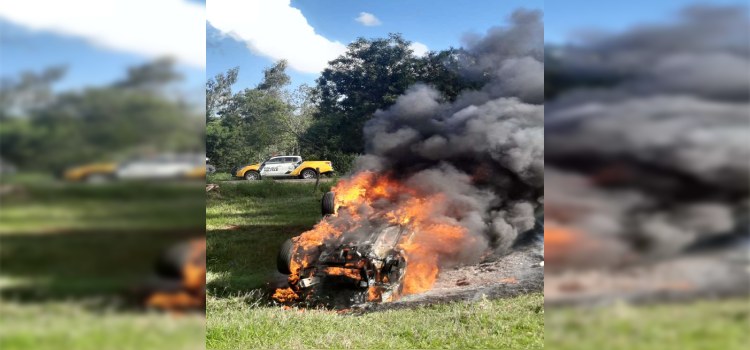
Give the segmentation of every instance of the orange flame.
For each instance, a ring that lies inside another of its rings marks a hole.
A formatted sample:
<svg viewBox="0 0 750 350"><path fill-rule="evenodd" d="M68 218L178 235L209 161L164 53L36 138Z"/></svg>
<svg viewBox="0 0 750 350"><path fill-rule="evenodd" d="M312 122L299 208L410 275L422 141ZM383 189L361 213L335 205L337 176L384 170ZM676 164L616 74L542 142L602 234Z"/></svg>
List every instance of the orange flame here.
<svg viewBox="0 0 750 350"><path fill-rule="evenodd" d="M552 261L553 265L566 262L571 259L575 259L582 254L598 249L600 245L598 241L593 238L588 236L583 233L572 228L555 225L548 225L545 229L545 260Z"/></svg>
<svg viewBox="0 0 750 350"><path fill-rule="evenodd" d="M381 298L381 294L382 296L383 288L374 286L369 288L368 292L368 296L367 300L370 301L379 301Z"/></svg>
<svg viewBox="0 0 750 350"><path fill-rule="evenodd" d="M203 307L205 308L206 265L206 243L205 238L192 240L189 244L187 258L182 268L181 290L174 292L156 292L146 298L145 303L147 306L163 310L182 310Z"/></svg>
<svg viewBox="0 0 750 350"><path fill-rule="evenodd" d="M436 281L439 270L438 262L440 254L448 252L462 246L462 242L467 235L465 229L457 225L445 224L423 226L411 241L399 245L404 250L407 263L407 270L404 282L403 294L413 294L422 293L430 290ZM419 226L420 221L414 220L411 225ZM466 241L472 242L471 238Z"/></svg>
<svg viewBox="0 0 750 350"><path fill-rule="evenodd" d="M272 298L280 302L290 302L298 299L299 297L295 291L291 288L283 288L285 289L278 288L272 297Z"/></svg>
<svg viewBox="0 0 750 350"><path fill-rule="evenodd" d="M403 294L421 293L432 289L439 272L439 261L441 256L459 251L467 244L473 243L474 239L469 237L467 230L455 222L448 222L436 218L447 216L450 205L444 195L440 194L423 195L388 175L381 175L370 172L362 172L348 179L342 180L331 190L336 193L335 200L336 213L319 222L313 229L302 234L294 239L296 244L291 267L290 285L295 288L300 270L307 266L309 254L320 245L360 226L360 221L371 220L381 220L392 224L405 226L414 234L398 244L408 263L404 280ZM328 268L328 274L345 275L354 278L360 278L356 270L341 268ZM294 289L287 288L283 295L288 296ZM361 217L362 213L368 213L366 218ZM375 293L371 288L370 297ZM390 205L377 205L384 202ZM283 293L278 289L277 294Z"/></svg>
<svg viewBox="0 0 750 350"><path fill-rule="evenodd" d="M361 277L358 271L354 269L345 268L337 267L327 267L326 269L326 273L330 275L347 276L347 277L359 280Z"/></svg>

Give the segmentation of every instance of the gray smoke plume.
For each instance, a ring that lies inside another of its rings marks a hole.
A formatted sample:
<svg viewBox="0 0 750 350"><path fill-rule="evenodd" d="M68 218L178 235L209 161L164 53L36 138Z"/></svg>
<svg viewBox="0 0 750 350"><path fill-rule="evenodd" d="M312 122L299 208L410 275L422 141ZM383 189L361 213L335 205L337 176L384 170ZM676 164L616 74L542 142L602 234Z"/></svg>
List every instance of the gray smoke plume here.
<svg viewBox="0 0 750 350"><path fill-rule="evenodd" d="M509 247L518 234L534 227L534 209L539 207L544 185L544 94L543 25L541 11L516 10L510 17L510 26L491 28L484 37L473 35L465 37L465 47L468 52L465 75L470 78L481 79L487 83L478 91L465 92L453 103L445 102L438 91L427 85L412 86L389 110L379 110L365 126L366 154L357 160L356 171L366 170L391 174L423 194L444 194L447 207L435 213L460 224L469 230L485 252L489 243L493 248L502 249Z"/></svg>
<svg viewBox="0 0 750 350"><path fill-rule="evenodd" d="M631 251L624 253L664 257L677 253L707 237L737 230L745 213L750 187L747 180L750 175L750 90L749 28L746 8L691 7L684 10L679 21L668 25L643 25L621 34L605 35L584 44L553 49L554 69L567 77L599 82L599 87L583 87L567 91L548 104L546 126L547 149L546 157L551 163L544 181L556 191L547 195L546 209L553 219L598 238L612 238ZM571 179L577 179L578 187L567 186Z"/></svg>

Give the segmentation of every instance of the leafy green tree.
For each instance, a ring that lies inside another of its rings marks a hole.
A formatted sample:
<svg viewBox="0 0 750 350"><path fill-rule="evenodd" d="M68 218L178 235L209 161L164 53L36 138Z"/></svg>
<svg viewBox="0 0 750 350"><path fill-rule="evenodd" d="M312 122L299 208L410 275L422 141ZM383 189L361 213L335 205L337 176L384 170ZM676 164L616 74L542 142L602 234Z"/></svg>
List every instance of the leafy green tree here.
<svg viewBox="0 0 750 350"><path fill-rule="evenodd" d="M135 89L157 93L161 91L164 86L183 79L183 77L173 69L174 64L174 60L170 58L162 58L145 64L128 68L127 75L125 79L114 84L113 87L131 89Z"/></svg>
<svg viewBox="0 0 750 350"><path fill-rule="evenodd" d="M227 71L226 74L221 73L206 82L206 123L208 123L219 114L221 114L223 110L232 96L232 85L236 83L237 78L239 71L239 67L235 67Z"/></svg>
<svg viewBox="0 0 750 350"><path fill-rule="evenodd" d="M286 113L282 120L286 132L290 134L291 138L291 149L289 153L295 155L300 155L302 151L302 139L305 133L312 123L313 119L313 115L317 112L317 106L315 102L312 88L305 83L295 89L285 91L283 95L283 100L291 107L291 113Z"/></svg>
<svg viewBox="0 0 750 350"><path fill-rule="evenodd" d="M263 70L264 76L263 80L256 88L259 90L266 91L276 95L280 94L282 89L290 84L291 84L291 78L285 73L288 66L288 62L282 59L276 62L274 65Z"/></svg>
<svg viewBox="0 0 750 350"><path fill-rule="evenodd" d="M50 98L35 98L35 103L18 105L3 112L0 130L0 147L4 158L25 170L58 170L74 165L98 161L110 161L129 156L160 151L201 151L205 146L203 126L200 114L175 98L168 96L157 84L164 86L172 81L169 77L178 75L165 73L150 81L139 72L153 71L147 66L133 68L127 80L107 86L51 94ZM2 88L3 95L20 91L17 87ZM33 91L52 91L49 86L39 85ZM158 62L159 70L169 70ZM17 102L20 95L16 94L12 99ZM49 79L47 85L54 80Z"/></svg>
<svg viewBox="0 0 750 350"><path fill-rule="evenodd" d="M0 118L11 116L44 106L54 100L54 94L52 91L52 84L60 80L66 74L66 68L62 66L56 66L45 69L39 73L28 71L21 73L18 78L4 77L0 80Z"/></svg>
<svg viewBox="0 0 750 350"><path fill-rule="evenodd" d="M262 161L272 154L294 154L300 151L299 137L307 128L312 113L315 109L309 88L305 84L294 90L285 90L292 80L286 73L287 61L281 60L264 70L264 79L253 89L248 88L224 99L216 110L216 117L207 116L207 155L219 171L226 171L238 166ZM207 83L207 91L212 90L230 77L236 76L236 71L230 71L225 75L221 74ZM232 90L223 89L225 94Z"/></svg>
<svg viewBox="0 0 750 350"><path fill-rule="evenodd" d="M361 38L348 45L347 52L329 63L329 67L325 69L317 80L316 95L318 99L318 112L315 116L316 123L308 132L306 139L317 145L325 147L328 153L337 150L347 153L355 153L363 151L363 142L360 136L365 123L377 109L392 105L407 88L417 82L418 60L409 47L410 43L399 34L390 34L388 38L369 39Z"/></svg>
<svg viewBox="0 0 750 350"><path fill-rule="evenodd" d="M346 53L332 61L317 80L314 88L303 85L293 90L286 89L291 80L286 73L287 61L281 60L263 70L263 79L254 89L246 89L232 96L231 89L218 87L233 83L237 73L236 69L219 75L207 83L207 151L214 165L222 172L234 167L263 160L270 154L298 154L309 159L315 158L333 161L339 171L347 172L357 155L365 151L361 130L377 109L387 109L411 86L419 82L431 85L441 91L445 100L454 101L463 90L479 88L480 83L464 77L462 64L472 63L464 50L451 48L440 52L430 52L422 57L416 57L410 47L411 43L398 34L391 34L386 38L369 39L361 38L349 45ZM222 96L220 103L210 103L219 99L209 98L209 91L214 96Z"/></svg>
<svg viewBox="0 0 750 350"><path fill-rule="evenodd" d="M314 122L302 139L305 145L317 149L321 156L330 156L337 152L348 154L362 153L364 149L364 142L361 136L363 127L376 110L389 108L410 87L419 82L431 85L440 91L447 100L455 100L461 91L479 87L478 83L466 79L461 74L464 50L451 48L440 52L429 52L423 57L416 57L410 47L411 42L405 39L399 34L389 34L388 38L367 39L361 38L349 45L346 53L332 61L317 80L316 93L318 108L314 116Z"/></svg>
<svg viewBox="0 0 750 350"><path fill-rule="evenodd" d="M471 57L461 48L457 49L452 47L449 49L437 52L432 50L419 60L418 79L421 82L432 86L442 93L443 98L452 102L456 100L460 93L466 90L475 90L480 88L483 84L482 80L468 78L463 72L467 69L463 66L471 62Z"/></svg>

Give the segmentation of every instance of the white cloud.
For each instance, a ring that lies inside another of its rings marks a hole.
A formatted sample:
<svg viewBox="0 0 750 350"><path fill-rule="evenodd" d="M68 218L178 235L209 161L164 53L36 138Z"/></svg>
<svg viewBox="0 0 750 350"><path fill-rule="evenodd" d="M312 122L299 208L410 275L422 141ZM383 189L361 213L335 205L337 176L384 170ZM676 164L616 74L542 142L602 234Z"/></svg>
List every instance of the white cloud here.
<svg viewBox="0 0 750 350"><path fill-rule="evenodd" d="M205 6L182 0L23 0L14 2L4 1L0 7L0 18L15 24L32 30L52 32L57 34L85 39L94 45L109 50L132 53L152 58L166 56L171 56L179 61L201 69L205 67Z"/></svg>
<svg viewBox="0 0 750 350"><path fill-rule="evenodd" d="M212 0L207 3L206 18L212 26L236 40L243 42L254 54L264 56L274 60L287 59L291 67L296 70L307 73L318 73L324 69L329 61L334 59L346 51L346 46L338 41L331 41L316 33L299 10L290 6L290 0Z"/></svg>
<svg viewBox="0 0 750 350"><path fill-rule="evenodd" d="M410 46L410 48L414 51L414 55L421 57L425 55L429 50L427 46L424 44L417 42L413 42Z"/></svg>
<svg viewBox="0 0 750 350"><path fill-rule="evenodd" d="M355 20L361 23L366 26L378 26L382 24L382 22L376 17L372 14L365 12L361 12L359 16Z"/></svg>

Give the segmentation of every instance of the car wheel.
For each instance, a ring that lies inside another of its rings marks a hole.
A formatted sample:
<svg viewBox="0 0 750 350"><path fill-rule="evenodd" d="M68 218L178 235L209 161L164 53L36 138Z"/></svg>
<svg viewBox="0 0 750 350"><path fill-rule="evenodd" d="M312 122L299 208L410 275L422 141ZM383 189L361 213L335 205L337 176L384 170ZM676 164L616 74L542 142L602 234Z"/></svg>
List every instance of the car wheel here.
<svg viewBox="0 0 750 350"><path fill-rule="evenodd" d="M279 251L277 258L277 269L280 273L285 274L291 274L291 261L293 256L295 243L292 239L287 239L284 243Z"/></svg>
<svg viewBox="0 0 750 350"><path fill-rule="evenodd" d="M310 169L307 169L303 171L301 175L303 179L315 179L316 177L316 173L314 170Z"/></svg>
<svg viewBox="0 0 750 350"><path fill-rule="evenodd" d="M322 214L323 216L336 214L335 213L335 193L333 192L329 192L325 193L322 199L321 208Z"/></svg>
<svg viewBox="0 0 750 350"><path fill-rule="evenodd" d="M86 177L86 182L89 183L96 184L100 184L109 182L110 178L110 177L104 174L92 174Z"/></svg>
<svg viewBox="0 0 750 350"><path fill-rule="evenodd" d="M255 181L260 179L260 175L258 172L252 171L250 171L245 174L244 178L249 181Z"/></svg>

